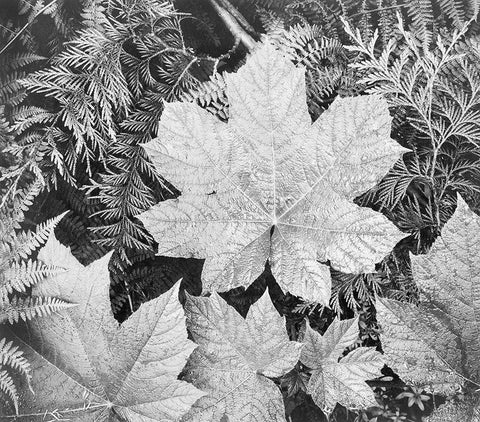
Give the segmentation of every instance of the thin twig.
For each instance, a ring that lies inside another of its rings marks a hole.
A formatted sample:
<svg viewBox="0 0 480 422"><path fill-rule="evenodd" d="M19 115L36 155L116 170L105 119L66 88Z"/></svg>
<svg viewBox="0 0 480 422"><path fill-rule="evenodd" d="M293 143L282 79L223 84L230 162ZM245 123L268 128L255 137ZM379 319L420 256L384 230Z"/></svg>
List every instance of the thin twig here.
<svg viewBox="0 0 480 422"><path fill-rule="evenodd" d="M12 43L27 29L29 25L33 23L35 19L51 6L52 4L56 2L56 0L53 0L45 6L36 13L34 17L23 26L16 34L0 51L0 55L9 48Z"/></svg>
<svg viewBox="0 0 480 422"><path fill-rule="evenodd" d="M257 33L255 30L249 23L245 18L229 1L230 0L219 0L223 8L227 10L238 22L247 32L253 35Z"/></svg>
<svg viewBox="0 0 480 422"><path fill-rule="evenodd" d="M232 47L227 52L216 58L215 57L213 71L214 75L217 74L219 65L221 60L227 59L235 52L238 47L240 43L240 39L236 38Z"/></svg>
<svg viewBox="0 0 480 422"><path fill-rule="evenodd" d="M254 39L250 36L233 16L224 8L218 4L216 0L209 0L212 6L220 17L226 26L236 39L240 40L248 50L253 50L256 43Z"/></svg>
<svg viewBox="0 0 480 422"><path fill-rule="evenodd" d="M15 34L15 31L12 30L1 24L0 23L0 28L1 28L11 33L11 34Z"/></svg>

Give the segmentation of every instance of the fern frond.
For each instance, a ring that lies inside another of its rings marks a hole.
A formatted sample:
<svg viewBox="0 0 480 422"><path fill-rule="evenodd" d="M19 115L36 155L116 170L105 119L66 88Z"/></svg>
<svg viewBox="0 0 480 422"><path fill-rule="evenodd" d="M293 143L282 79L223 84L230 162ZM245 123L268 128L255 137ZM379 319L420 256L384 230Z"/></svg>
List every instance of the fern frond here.
<svg viewBox="0 0 480 422"><path fill-rule="evenodd" d="M1 72L7 72L9 73L13 71L18 71L26 66L39 61L45 60L46 58L40 55L29 52L18 51L20 52L15 52L11 54L9 58L7 63L5 63L5 67L2 68Z"/></svg>
<svg viewBox="0 0 480 422"><path fill-rule="evenodd" d="M107 146L106 140L115 138L115 128L114 115L123 115L131 104L126 81L121 69L120 57L123 46L122 40L117 31L110 25L106 24L105 33L93 28L81 31L76 39L72 41L64 52L55 58L53 67L33 73L21 81L23 85L29 92L42 94L55 99L58 105L57 117L46 114L49 120L32 122L54 124L57 118L71 131L76 145L74 150L87 164L87 169L90 173L91 160L93 156L103 157ZM75 170L65 163L71 172Z"/></svg>
<svg viewBox="0 0 480 422"><path fill-rule="evenodd" d="M9 398L14 405L16 413L18 414L18 403L19 395L16 387L12 378L9 373L0 366L0 390L3 394Z"/></svg>
<svg viewBox="0 0 480 422"><path fill-rule="evenodd" d="M288 21L287 27L296 24L302 25L307 24L316 25L322 28L324 37L339 39L339 29L341 29L341 23L338 17L351 13L347 12L346 1L337 1L327 2L315 0L293 0L283 9L286 13ZM354 1L352 6L347 8L358 11L358 1ZM292 22L290 16L296 17L296 22Z"/></svg>
<svg viewBox="0 0 480 422"><path fill-rule="evenodd" d="M4 113L5 107L4 105L0 105L0 149L3 150L11 141L13 137L12 131L13 131L8 122Z"/></svg>
<svg viewBox="0 0 480 422"><path fill-rule="evenodd" d="M435 26L435 19L431 0L415 0L407 2L407 8L408 14L412 22L412 28L427 49L431 42L433 37Z"/></svg>
<svg viewBox="0 0 480 422"><path fill-rule="evenodd" d="M152 248L152 242L150 237L134 217L144 210L153 205L156 201L152 187L159 183L157 175L141 144L149 141L156 130L163 108L162 101L154 102L150 98L156 98L157 94L149 94L144 100L147 109L140 108L133 113L128 120L122 123L125 132L117 137L117 142L110 147L109 172L104 174L102 178L102 183L94 186L99 189L99 195L91 195L91 199L102 201L102 209L93 215L100 216L106 224L99 227L92 227L92 231L101 237L97 242L103 246L116 249L127 260L126 249L133 249L148 250ZM145 180L151 180L150 187ZM160 93L157 99L163 98Z"/></svg>
<svg viewBox="0 0 480 422"><path fill-rule="evenodd" d="M12 341L7 342L6 338L0 338L0 366L7 366L13 369L23 375L29 383L32 375L31 367L27 359L24 357L23 352L19 347L14 345Z"/></svg>
<svg viewBox="0 0 480 422"><path fill-rule="evenodd" d="M295 25L283 33L282 36L277 38L278 43L283 49L289 53L293 61L308 68L318 67L322 60L334 60L336 56L343 54L343 46L338 40L324 37L321 28L315 25L303 24L305 25Z"/></svg>
<svg viewBox="0 0 480 422"><path fill-rule="evenodd" d="M387 174L370 193L380 200L381 207L392 208L396 206L406 195L408 189L415 180L427 180L425 175L426 171L424 163L420 162L419 157L414 154L409 154L400 159ZM369 202L368 198L365 202Z"/></svg>
<svg viewBox="0 0 480 422"><path fill-rule="evenodd" d="M329 98L333 96L342 83L343 76L347 73L347 57L343 46L338 39L324 37L322 27L305 23L301 25L296 25L288 29L270 36L275 42L295 64L306 68L307 101L310 112L314 118L317 118L329 103Z"/></svg>
<svg viewBox="0 0 480 422"><path fill-rule="evenodd" d="M105 222L100 227L92 227L92 231L101 238L96 241L102 246L116 249L118 257L127 262L130 253L135 250L150 251L153 246L152 239L135 217L163 197L171 194L165 183L154 170L141 145L149 141L156 135L158 124L163 108L163 101L171 101L179 99L185 92L195 90L200 81L193 69L198 69L203 60L185 47L180 26L181 17L168 2L160 4L151 0L134 3L127 17L120 1L114 3L119 15L107 15L119 32L129 34L127 46L122 52L121 59L128 86L136 103L129 116L119 124L120 129L114 142L110 144L106 170L102 174L99 182L90 187L91 199L99 200L104 207L94 214ZM131 37L132 32L138 36Z"/></svg>
<svg viewBox="0 0 480 422"><path fill-rule="evenodd" d="M460 30L470 19L475 19L479 12L480 2L477 0L469 0L465 1L451 0L437 0L441 13L447 16L453 23L456 28Z"/></svg>
<svg viewBox="0 0 480 422"><path fill-rule="evenodd" d="M445 148L451 143L466 145L473 149L478 148L480 132L480 81L468 57L458 53L456 47L467 29L455 31L448 40L438 37L433 50L418 46L410 32L406 31L400 19L398 27L404 42L398 45L392 40L379 55L375 50L378 34L369 42L364 42L358 30L354 32L347 23L346 29L357 45L348 48L359 53L364 57L353 65L365 73L363 82L370 86L370 92L385 95L394 110L408 113L407 124L418 135L409 147L425 151L417 157L421 159L421 163L410 162L408 171L397 166L393 174L383 181L383 202L389 206L395 204L399 205L409 185L415 181L422 181L432 189L433 198L429 198L421 204L406 202L397 210L401 213L394 218L402 226L412 228L422 226L424 218L416 217L423 215L428 221L432 216L436 221L436 226L440 227L450 205L451 190L455 187L442 169ZM450 77L453 64L460 77L455 80ZM412 221L402 221L404 212L412 215ZM456 159L448 160L448 166L454 165ZM401 207L412 206L409 212ZM408 143L412 140L404 139Z"/></svg>
<svg viewBox="0 0 480 422"><path fill-rule="evenodd" d="M4 297L13 292L25 292L27 288L33 286L46 277L58 273L59 269L53 266L46 265L38 261L27 260L29 261L14 262L4 269L0 275L0 298ZM1 266L5 266L4 261Z"/></svg>
<svg viewBox="0 0 480 422"><path fill-rule="evenodd" d="M9 244L10 247L11 255L14 256L25 259L35 250L44 244L60 221L68 212L65 212L44 222L36 226L35 231L29 231L17 233L15 240Z"/></svg>
<svg viewBox="0 0 480 422"><path fill-rule="evenodd" d="M273 37L277 37L281 35L284 31L285 25L284 19L272 10L268 10L263 8L257 8L257 14L263 28L265 32L269 34Z"/></svg>
<svg viewBox="0 0 480 422"><path fill-rule="evenodd" d="M196 101L200 106L219 118L220 120L224 121L228 120L229 115L228 102L226 94L226 84L222 75L218 73L211 77L209 81L206 81L200 84L193 90L187 91L182 96L183 101Z"/></svg>
<svg viewBox="0 0 480 422"><path fill-rule="evenodd" d="M8 242L13 240L15 234L14 230L20 228L20 223L24 221L25 213L32 204L34 200L39 194L45 185L42 179L37 178L22 187L18 186L20 180L19 176L11 185L3 196L0 206L0 232L3 242ZM6 177L5 173L2 177Z"/></svg>
<svg viewBox="0 0 480 422"><path fill-rule="evenodd" d="M24 292L30 287L34 285L47 276L58 273L59 269L53 266L44 264L27 258L44 243L51 234L58 223L65 213L44 222L37 226L36 230L23 232L16 234L15 220L12 220L10 224L0 226L5 231L0 248L0 299L5 298L14 291L19 292Z"/></svg>
<svg viewBox="0 0 480 422"><path fill-rule="evenodd" d="M480 1L478 0L467 0L468 10L470 12L469 15L471 19L476 19L478 16L480 12Z"/></svg>
<svg viewBox="0 0 480 422"><path fill-rule="evenodd" d="M101 28L103 23L105 19L105 7L102 0L87 0L80 15L81 15L82 25L87 28Z"/></svg>
<svg viewBox="0 0 480 422"><path fill-rule="evenodd" d="M19 133L25 132L33 126L36 125L48 125L54 123L56 118L56 114L48 111L42 107L30 106L24 106L18 108L15 112L14 116L15 122L12 126L15 131Z"/></svg>
<svg viewBox="0 0 480 422"><path fill-rule="evenodd" d="M357 309L360 305L360 303L371 303L376 294L380 292L381 278L376 274L347 274L336 271L332 269L332 293L330 301L330 305L335 312L339 315L343 313L342 306L343 301L349 309Z"/></svg>
<svg viewBox="0 0 480 422"><path fill-rule="evenodd" d="M260 7L267 8L265 9L277 8L281 9L286 7L290 2L290 0L255 0L256 5Z"/></svg>
<svg viewBox="0 0 480 422"><path fill-rule="evenodd" d="M25 93L23 92L23 88L20 82L21 78L25 77L25 72L21 71L13 71L4 75L0 77L0 102L5 105L12 107L19 105L25 97Z"/></svg>
<svg viewBox="0 0 480 422"><path fill-rule="evenodd" d="M30 320L34 318L50 315L62 309L65 309L76 305L64 301L53 297L29 297L23 298L15 296L10 300L4 300L0 305L0 323L7 321L12 324L17 323L20 319L24 321Z"/></svg>

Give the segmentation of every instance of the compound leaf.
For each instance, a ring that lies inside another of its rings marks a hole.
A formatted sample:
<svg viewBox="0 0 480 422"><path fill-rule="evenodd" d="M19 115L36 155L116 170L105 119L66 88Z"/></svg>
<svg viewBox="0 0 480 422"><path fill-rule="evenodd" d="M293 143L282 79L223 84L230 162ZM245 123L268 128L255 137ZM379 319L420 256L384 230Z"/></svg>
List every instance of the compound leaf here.
<svg viewBox="0 0 480 422"><path fill-rule="evenodd" d="M422 294L419 306L381 299L377 303L377 317L383 328L382 345L385 352L387 364L399 374L404 381L438 394L455 395L461 386L467 387L467 401L457 406L451 403L441 407L438 412L451 416L445 420L454 421L477 420L480 413L478 393L471 393L480 386L480 272L480 218L471 211L463 199L459 196L457 209L452 217L443 227L442 234L436 241L428 255L412 256L412 272ZM434 412L432 420L436 417Z"/></svg>
<svg viewBox="0 0 480 422"><path fill-rule="evenodd" d="M50 238L38 257L46 264L54 263L68 271L48 278L38 285L34 293L38 295L53 296L77 305L62 312L29 321L26 326L15 325L9 332L9 336L15 343L19 343L32 367L32 385L35 395L24 388L20 401L20 413L15 420L34 422L67 418L71 421L127 421L131 422L178 421L196 400L204 394L192 385L176 379L196 345L187 338L184 312L177 298L179 284L161 296L144 304L121 326L114 319L109 298L110 279L107 266L110 254L85 267L75 259L67 248L63 246L54 238ZM1 415L7 418L15 415Z"/></svg>
<svg viewBox="0 0 480 422"><path fill-rule="evenodd" d="M199 346L192 354L186 367L186 379L203 391L208 391L208 395L199 399L184 420L189 422L220 421L227 420L232 422L277 421L285 422L285 411L281 391L269 378L282 376L291 370L298 361L302 345L289 340L285 327L285 321L274 308L267 291L263 296L251 307L245 319L224 301L218 294L214 293L209 298L188 296L186 305L187 325L195 341Z"/></svg>
<svg viewBox="0 0 480 422"><path fill-rule="evenodd" d="M351 200L373 186L406 150L390 138L391 119L385 100L378 96L364 96L352 98L337 98L326 112L312 124L305 98L304 70L297 68L268 42L247 58L247 62L237 73L225 75L230 114L228 123L222 122L195 104L178 102L166 104L159 126L159 136L144 146L159 172L182 192L179 198L164 201L138 216L159 244L158 255L205 258L202 278L205 291L225 291L238 286L248 286L263 270L267 259L278 284L285 290L308 299L328 303L331 284L329 267L323 264L328 260L335 269L349 273L370 272L404 235L380 213L355 205Z"/></svg>
<svg viewBox="0 0 480 422"><path fill-rule="evenodd" d="M358 337L359 333L358 324L358 318L344 321L335 320L328 328L323 336L313 330L307 322L306 329L303 339L304 347L299 361L313 370L307 388L307 392L312 395L314 402L327 413L333 410L338 402L348 408L365 408L376 404L373 391L364 381L381 376L380 371L384 364L382 355L373 348L359 347L343 357L342 356L347 346L351 346Z"/></svg>

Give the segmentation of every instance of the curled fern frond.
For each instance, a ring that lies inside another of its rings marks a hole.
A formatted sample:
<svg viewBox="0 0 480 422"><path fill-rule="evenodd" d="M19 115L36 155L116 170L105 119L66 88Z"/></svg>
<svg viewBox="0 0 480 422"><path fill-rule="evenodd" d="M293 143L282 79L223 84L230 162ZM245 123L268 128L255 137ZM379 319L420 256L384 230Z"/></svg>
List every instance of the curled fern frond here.
<svg viewBox="0 0 480 422"><path fill-rule="evenodd" d="M349 73L346 52L338 39L325 37L323 29L319 26L302 23L280 31L276 29L274 33L268 34L278 47L297 65L305 68L306 72L305 78L307 90L307 101L311 115L315 119L322 113L343 83L343 77Z"/></svg>

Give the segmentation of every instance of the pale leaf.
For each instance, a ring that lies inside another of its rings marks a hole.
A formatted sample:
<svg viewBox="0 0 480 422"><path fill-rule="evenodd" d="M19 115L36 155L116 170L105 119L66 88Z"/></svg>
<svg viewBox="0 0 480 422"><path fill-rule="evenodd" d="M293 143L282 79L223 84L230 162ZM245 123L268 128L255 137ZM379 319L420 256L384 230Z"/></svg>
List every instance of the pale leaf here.
<svg viewBox="0 0 480 422"><path fill-rule="evenodd" d="M53 296L78 305L60 313L30 321L27 326L17 325L10 330L9 337L19 344L32 367L32 384L35 395L24 388L20 401L20 414L16 420L29 421L60 420L105 422L121 419L131 422L177 421L203 393L190 384L176 379L196 345L187 338L184 312L177 298L179 284L161 296L144 304L121 325L114 319L109 298L110 279L107 266L110 254L84 268L55 238L50 238L46 245L39 254L39 259L48 264L54 263L68 271L47 279L34 291L35 295Z"/></svg>
<svg viewBox="0 0 480 422"><path fill-rule="evenodd" d="M158 255L206 258L202 276L204 291L225 291L238 286L247 286L262 273L267 259L278 284L285 290L308 299L328 303L331 285L329 267L323 264L328 260L335 269L349 273L370 272L403 236L401 232L380 213L355 205L352 201L356 196L374 186L406 150L390 138L391 120L385 100L378 96L363 96L352 98L337 98L326 112L312 124L306 105L304 73L267 42L247 59L247 63L236 73L225 75L230 114L229 123L223 123L194 103L167 103L159 125L158 137L144 146L159 173L181 191L180 198L163 201L138 217L159 244Z"/></svg>
<svg viewBox="0 0 480 422"><path fill-rule="evenodd" d="M249 422L260 421L285 422L285 411L281 391L268 377L279 377L290 371L298 361L302 345L289 340L285 327L285 319L278 314L266 292L250 309L245 319L214 292L210 298L188 296L186 305L187 325L195 341L199 346L192 354L186 368L186 378L208 395L198 400L184 420L190 422L217 422L222 420Z"/></svg>
<svg viewBox="0 0 480 422"><path fill-rule="evenodd" d="M373 348L359 347L343 357L342 356L347 346L351 346L358 337L359 332L357 319L343 321L335 320L328 328L323 336L312 329L308 323L303 338L304 347L300 358L301 362L313 371L307 387L307 392L312 395L313 400L317 405L328 413L339 403L348 408L364 408L377 404L372 390L365 381L381 376L380 371L384 364L382 355Z"/></svg>
<svg viewBox="0 0 480 422"><path fill-rule="evenodd" d="M480 260L480 218L470 210L463 199L459 196L457 209L452 217L444 226L441 234L427 255L412 256L412 272L420 291L421 298L419 306L383 299L377 301L377 317L383 328L382 347L385 352L387 364L395 370L405 382L421 387L430 392L449 394L455 394L461 385L468 386L468 380L472 382L475 390L480 387ZM478 407L478 392L474 392L468 399L472 406ZM460 414L475 414L474 408L470 407L462 410L462 406L456 410ZM452 420L456 422L465 420L460 417ZM449 403L448 408L456 407Z"/></svg>

